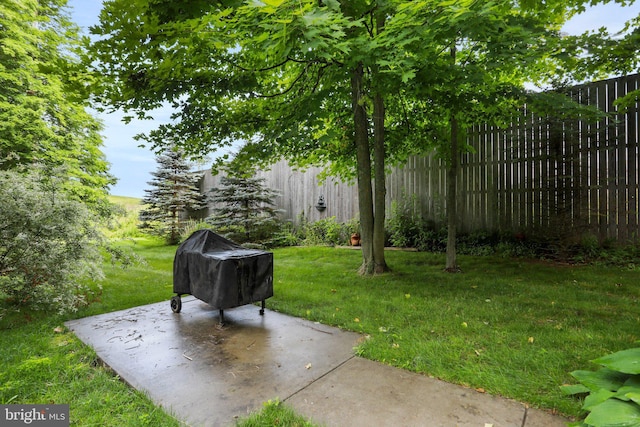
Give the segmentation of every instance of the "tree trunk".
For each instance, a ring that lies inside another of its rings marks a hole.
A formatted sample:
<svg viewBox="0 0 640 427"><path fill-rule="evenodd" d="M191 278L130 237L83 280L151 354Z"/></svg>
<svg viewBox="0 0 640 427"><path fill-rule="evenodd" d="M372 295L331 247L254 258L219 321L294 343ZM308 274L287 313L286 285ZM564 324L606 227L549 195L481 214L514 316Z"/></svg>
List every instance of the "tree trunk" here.
<svg viewBox="0 0 640 427"><path fill-rule="evenodd" d="M378 274L389 270L385 258L384 250L385 238L386 182L385 159L386 155L385 148L385 108L384 99L378 90L374 98L373 124L374 134L374 182L375 186L374 209L373 249L374 267L374 273ZM379 9L376 13L376 31L379 35L383 30L385 22L385 12ZM373 76L375 83L379 83L379 75L377 65L374 69Z"/></svg>
<svg viewBox="0 0 640 427"><path fill-rule="evenodd" d="M457 183L458 161L457 120L453 113L450 121L451 133L450 162L447 173L447 195L446 199L447 221L448 234L447 238L446 261L445 271L450 272L458 272L459 268L457 264L456 255L456 237L457 215Z"/></svg>
<svg viewBox="0 0 640 427"><path fill-rule="evenodd" d="M450 137L450 160L447 175L447 195L446 199L447 221L448 234L447 238L446 259L445 271L454 273L461 271L457 264L456 246L457 206L457 180L459 159L458 158L458 125L455 110L451 112L450 125L451 134ZM454 43L451 49L451 58L454 65L456 58L456 48Z"/></svg>
<svg viewBox="0 0 640 427"><path fill-rule="evenodd" d="M179 228L178 219L178 215L176 209L171 209L170 218L171 216L170 225L170 231L169 235L168 244L173 245L178 243L179 241L178 226Z"/></svg>
<svg viewBox="0 0 640 427"><path fill-rule="evenodd" d="M371 156L369 144L367 117L362 91L363 75L363 67L361 63L353 71L351 82L352 88L352 104L354 117L357 166L358 198L360 214L361 242L363 261L359 271L364 275L372 275L375 271L375 265L373 253L374 229L373 196L371 178Z"/></svg>
<svg viewBox="0 0 640 427"><path fill-rule="evenodd" d="M384 250L385 238L385 209L386 189L384 125L385 115L385 110L384 101L381 95L377 93L374 100L373 127L374 125L374 172L375 176L374 219L373 242L374 273L382 273L389 270L385 260Z"/></svg>

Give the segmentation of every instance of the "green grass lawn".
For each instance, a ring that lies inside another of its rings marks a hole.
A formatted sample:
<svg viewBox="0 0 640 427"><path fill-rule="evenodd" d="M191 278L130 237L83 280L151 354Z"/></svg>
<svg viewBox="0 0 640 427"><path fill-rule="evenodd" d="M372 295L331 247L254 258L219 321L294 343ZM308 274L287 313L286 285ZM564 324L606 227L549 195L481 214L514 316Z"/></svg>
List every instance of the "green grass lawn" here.
<svg viewBox="0 0 640 427"><path fill-rule="evenodd" d="M444 255L413 252L389 251L386 258L393 271L384 275L366 278L356 275L361 259L360 251L325 247L298 247L274 250L274 297L268 300L268 308L362 333L367 337L355 351L364 357L527 403L533 406L578 417L581 402L561 394L558 386L571 381L569 371L594 368L589 361L605 354L636 345L640 335L640 272L630 269L594 266L574 266L492 257L460 256L463 274L443 273ZM124 242L147 262L126 270L106 264L103 288L91 294L92 304L69 317L46 316L35 313L9 313L0 322L2 341L0 348L0 403L70 403L74 425L179 425L173 418L155 406L141 393L131 389L97 364L95 354L61 326L67 320L170 299L172 295L172 262L176 247L166 247L155 241L139 239ZM272 419L291 419L284 405L267 405L263 421L245 420L240 425L267 425ZM305 425L295 418L286 425Z"/></svg>
<svg viewBox="0 0 640 427"><path fill-rule="evenodd" d="M358 277L354 272L360 261L360 252L340 249L306 247L283 249L275 252L275 296L269 306L278 310L365 334L369 338L356 350L360 356L524 402L534 406L573 416L579 415L580 403L562 395L558 387L572 380L568 373L576 369L593 368L589 361L607 353L634 346L640 337L640 274L636 271L607 267L559 265L541 262L487 257L459 257L464 274L443 273L444 255L437 254L393 251L386 254L393 273L371 278Z"/></svg>

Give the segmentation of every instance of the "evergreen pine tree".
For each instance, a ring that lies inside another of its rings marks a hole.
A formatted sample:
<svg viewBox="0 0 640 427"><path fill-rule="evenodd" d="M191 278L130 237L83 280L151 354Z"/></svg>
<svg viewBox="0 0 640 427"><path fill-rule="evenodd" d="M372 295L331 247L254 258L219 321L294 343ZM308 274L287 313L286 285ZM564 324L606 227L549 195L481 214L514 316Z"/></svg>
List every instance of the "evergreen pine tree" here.
<svg viewBox="0 0 640 427"><path fill-rule="evenodd" d="M153 187L145 190L146 195L142 201L146 206L140 213L140 228L149 229L155 234L165 237L169 244L177 244L180 239L180 235L184 227L187 212L201 209L205 207L205 197L200 192L197 183L199 177L190 172L190 167L185 159L182 151L170 149L155 157L158 164L157 170L152 173L153 179L147 183Z"/></svg>
<svg viewBox="0 0 640 427"><path fill-rule="evenodd" d="M229 175L221 178L220 187L211 189L211 199L216 205L212 215L205 220L216 227L220 233L224 234L230 239L241 243L246 242L263 242L269 239L278 230L279 226L277 215L279 211L275 208L274 199L278 193L264 185L265 179L261 178Z"/></svg>

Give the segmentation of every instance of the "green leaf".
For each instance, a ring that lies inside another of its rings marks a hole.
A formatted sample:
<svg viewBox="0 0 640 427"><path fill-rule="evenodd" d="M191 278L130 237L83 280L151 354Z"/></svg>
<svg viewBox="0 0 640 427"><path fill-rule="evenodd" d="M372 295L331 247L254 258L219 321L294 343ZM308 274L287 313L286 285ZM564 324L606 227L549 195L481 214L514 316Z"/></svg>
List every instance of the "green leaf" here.
<svg viewBox="0 0 640 427"><path fill-rule="evenodd" d="M625 382L628 378L628 375L617 372L606 368L603 368L595 372L591 371L578 370L571 373L571 375L590 390L595 392L601 389L612 391L617 391Z"/></svg>
<svg viewBox="0 0 640 427"><path fill-rule="evenodd" d="M631 393L627 393L625 396L635 403L640 405L640 392L629 392Z"/></svg>
<svg viewBox="0 0 640 427"><path fill-rule="evenodd" d="M620 389L619 388L615 396L615 397L621 400L627 401L630 399L629 394L633 394L636 393L640 394L640 376L633 376L628 379Z"/></svg>
<svg viewBox="0 0 640 427"><path fill-rule="evenodd" d="M592 427L640 427L640 406L633 403L625 402L615 399L610 399L592 408L591 412L584 422Z"/></svg>
<svg viewBox="0 0 640 427"><path fill-rule="evenodd" d="M405 83L414 78L415 76L415 71L413 70L403 70L401 76L402 82Z"/></svg>
<svg viewBox="0 0 640 427"><path fill-rule="evenodd" d="M591 410L598 405L599 405L614 396L615 394L614 392L607 390L601 389L592 393L586 397L583 405L583 409L587 411Z"/></svg>
<svg viewBox="0 0 640 427"><path fill-rule="evenodd" d="M640 374L640 348L634 348L621 351L595 359L594 362L602 365L610 369L629 374Z"/></svg>
<svg viewBox="0 0 640 427"><path fill-rule="evenodd" d="M447 0L445 1L441 2L437 5L442 8L449 7L454 5L459 2L456 0Z"/></svg>
<svg viewBox="0 0 640 427"><path fill-rule="evenodd" d="M573 395L578 394L589 393L590 389L587 387L581 384L574 384L572 385L564 385L560 387L561 391L566 395Z"/></svg>

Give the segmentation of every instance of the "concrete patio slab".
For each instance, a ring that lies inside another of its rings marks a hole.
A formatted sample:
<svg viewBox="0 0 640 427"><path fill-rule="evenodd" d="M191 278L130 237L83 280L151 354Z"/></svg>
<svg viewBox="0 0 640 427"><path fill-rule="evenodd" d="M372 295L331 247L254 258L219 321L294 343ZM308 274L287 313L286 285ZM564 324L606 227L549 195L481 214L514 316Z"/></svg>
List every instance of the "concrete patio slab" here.
<svg viewBox="0 0 640 427"><path fill-rule="evenodd" d="M249 305L225 311L225 326L220 327L218 311L194 298L183 298L182 312L178 314L171 312L169 301L107 314L71 321L66 324L80 339L94 348L98 356L124 380L132 386L147 393L151 399L190 425L220 426L233 424L235 418L260 408L263 402L277 398L283 400L329 372L353 356L353 348L359 338L358 334L341 331L337 329L268 311L261 317L257 306Z"/></svg>
<svg viewBox="0 0 640 427"><path fill-rule="evenodd" d="M220 327L218 311L192 297L183 298L183 308L180 314L171 313L169 301L67 322L66 325L83 341L94 348L98 356L124 380L132 386L147 393L153 401L162 406L186 424L194 426L231 426L237 418L260 409L264 401L278 398L290 405L298 412L326 426L351 426L542 427L563 427L568 420L528 408L517 402L493 396L353 356L353 348L362 336L267 310L263 317L258 314L259 308L251 305L225 311L225 326Z"/></svg>
<svg viewBox="0 0 640 427"><path fill-rule="evenodd" d="M287 400L298 412L326 426L360 426L473 427L498 426L511 427L566 427L565 420L547 414L541 411L532 411L520 403L451 384L435 379L360 358L353 358L328 375L320 379ZM542 424L528 424L530 414Z"/></svg>

